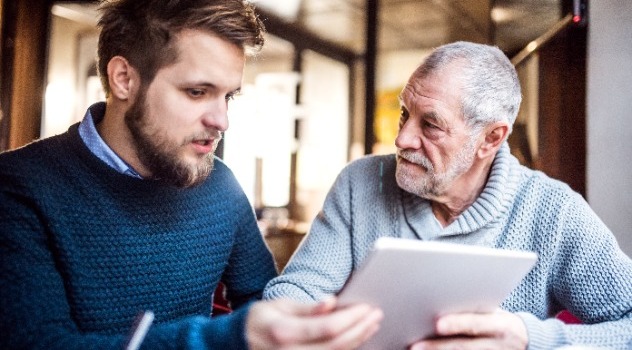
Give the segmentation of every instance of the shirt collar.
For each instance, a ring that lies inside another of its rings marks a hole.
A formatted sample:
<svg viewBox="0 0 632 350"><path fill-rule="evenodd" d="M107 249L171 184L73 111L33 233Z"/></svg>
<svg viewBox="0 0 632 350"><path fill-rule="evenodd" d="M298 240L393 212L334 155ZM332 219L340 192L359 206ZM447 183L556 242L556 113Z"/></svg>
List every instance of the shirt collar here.
<svg viewBox="0 0 632 350"><path fill-rule="evenodd" d="M100 102L88 108L85 115L78 128L79 133L81 138L91 152L108 165L120 173L139 178L143 177L137 172L111 149L100 136L96 128L95 120L100 122L105 111L105 102ZM96 115L93 117L92 112Z"/></svg>

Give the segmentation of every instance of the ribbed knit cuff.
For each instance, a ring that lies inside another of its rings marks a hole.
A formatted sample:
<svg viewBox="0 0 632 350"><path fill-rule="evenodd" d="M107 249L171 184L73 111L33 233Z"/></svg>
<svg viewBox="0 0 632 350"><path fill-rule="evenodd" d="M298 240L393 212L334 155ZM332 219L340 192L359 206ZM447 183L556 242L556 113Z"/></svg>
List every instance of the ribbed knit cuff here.
<svg viewBox="0 0 632 350"><path fill-rule="evenodd" d="M528 334L528 350L546 350L555 349L564 345L566 345L563 338L563 330L562 328L563 322L555 319L551 319L544 321L529 313L520 312L516 314L524 321Z"/></svg>

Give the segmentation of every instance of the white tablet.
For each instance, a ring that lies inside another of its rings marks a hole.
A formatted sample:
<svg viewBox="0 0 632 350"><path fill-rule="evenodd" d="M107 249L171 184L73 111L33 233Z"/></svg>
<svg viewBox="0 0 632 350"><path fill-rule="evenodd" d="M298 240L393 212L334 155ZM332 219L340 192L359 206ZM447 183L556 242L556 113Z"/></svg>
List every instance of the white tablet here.
<svg viewBox="0 0 632 350"><path fill-rule="evenodd" d="M361 349L405 349L416 341L433 335L436 317L443 314L461 312L486 312L495 310L533 267L538 257L533 252L512 251L465 245L386 237L378 239L360 268L355 271L339 293L339 305L344 306L359 302L380 306L385 314L380 329Z"/></svg>

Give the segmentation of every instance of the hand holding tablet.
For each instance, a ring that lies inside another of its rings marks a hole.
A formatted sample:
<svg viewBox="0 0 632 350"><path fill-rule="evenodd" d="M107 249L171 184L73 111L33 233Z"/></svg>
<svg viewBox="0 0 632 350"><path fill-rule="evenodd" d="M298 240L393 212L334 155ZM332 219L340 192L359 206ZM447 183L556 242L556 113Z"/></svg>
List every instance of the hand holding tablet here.
<svg viewBox="0 0 632 350"><path fill-rule="evenodd" d="M381 307L385 317L377 334L364 345L361 349L403 349L418 340L433 336L435 319L440 315L463 312L490 312L497 308L500 304L532 268L537 260L537 254L530 252L513 251L474 246L386 237L376 240L375 245L360 268L354 272L339 294L339 306L363 302Z"/></svg>

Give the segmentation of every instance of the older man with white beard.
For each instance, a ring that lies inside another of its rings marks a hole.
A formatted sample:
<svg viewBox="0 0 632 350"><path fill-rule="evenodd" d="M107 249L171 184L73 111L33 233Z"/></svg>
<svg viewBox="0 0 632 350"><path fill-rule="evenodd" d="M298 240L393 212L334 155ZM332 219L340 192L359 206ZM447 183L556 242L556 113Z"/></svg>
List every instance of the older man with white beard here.
<svg viewBox="0 0 632 350"><path fill-rule="evenodd" d="M506 141L516 117L521 100L520 86L515 69L499 49L487 45L459 42L439 47L417 68L400 94L401 112L396 155L369 156L351 163L339 175L307 237L282 274L266 285L263 298L289 297L304 301L317 301L340 290L352 271L360 265L376 239L383 236L439 241L536 252L540 258L532 271L501 305L501 310L487 314L453 314L440 317L436 324L437 337L414 344L413 349L491 348L508 349L549 349L578 344L615 349L628 349L632 344L632 261L620 249L613 235L581 196L562 183L521 165L511 154ZM560 310L569 310L583 321L583 325L567 325L554 317Z"/></svg>

